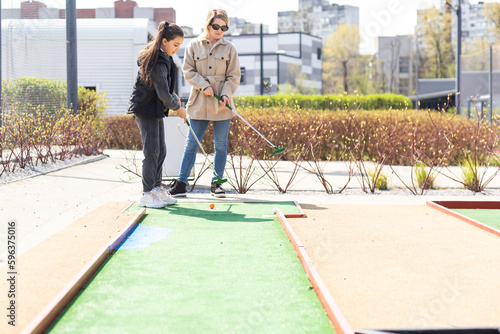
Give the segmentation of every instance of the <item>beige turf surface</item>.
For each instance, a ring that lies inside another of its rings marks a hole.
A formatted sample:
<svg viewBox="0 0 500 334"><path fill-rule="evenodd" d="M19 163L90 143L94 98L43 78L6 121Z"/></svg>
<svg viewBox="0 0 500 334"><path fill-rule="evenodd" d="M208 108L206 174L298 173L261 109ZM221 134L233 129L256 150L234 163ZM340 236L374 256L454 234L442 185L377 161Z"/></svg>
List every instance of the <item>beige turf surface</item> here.
<svg viewBox="0 0 500 334"><path fill-rule="evenodd" d="M500 238L426 206L334 205L302 205L309 218L289 220L301 240L330 291L349 322L354 329L375 328L452 327L459 326L500 326Z"/></svg>

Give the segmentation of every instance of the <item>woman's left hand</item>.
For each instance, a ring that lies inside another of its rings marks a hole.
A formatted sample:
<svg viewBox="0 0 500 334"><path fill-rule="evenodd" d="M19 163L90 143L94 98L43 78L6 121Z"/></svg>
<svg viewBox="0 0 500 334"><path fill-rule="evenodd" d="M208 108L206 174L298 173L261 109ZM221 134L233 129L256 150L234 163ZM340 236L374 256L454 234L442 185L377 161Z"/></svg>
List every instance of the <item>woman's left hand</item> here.
<svg viewBox="0 0 500 334"><path fill-rule="evenodd" d="M230 105L229 102L229 98L226 96L224 95L221 97L222 101L219 101L220 104L224 106L229 105Z"/></svg>

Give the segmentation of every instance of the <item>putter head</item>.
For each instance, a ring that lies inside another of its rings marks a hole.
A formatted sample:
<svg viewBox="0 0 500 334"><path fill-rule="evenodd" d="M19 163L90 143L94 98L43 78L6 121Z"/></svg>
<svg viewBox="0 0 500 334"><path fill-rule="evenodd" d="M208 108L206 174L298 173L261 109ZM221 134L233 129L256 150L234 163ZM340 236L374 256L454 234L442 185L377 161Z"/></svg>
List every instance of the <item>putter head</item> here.
<svg viewBox="0 0 500 334"><path fill-rule="evenodd" d="M223 179L218 176L217 175L217 180L213 181L214 184L220 185L228 181L225 178Z"/></svg>
<svg viewBox="0 0 500 334"><path fill-rule="evenodd" d="M285 150L284 146L283 148L281 148L275 147L274 155L275 153L275 155L278 154L283 153Z"/></svg>

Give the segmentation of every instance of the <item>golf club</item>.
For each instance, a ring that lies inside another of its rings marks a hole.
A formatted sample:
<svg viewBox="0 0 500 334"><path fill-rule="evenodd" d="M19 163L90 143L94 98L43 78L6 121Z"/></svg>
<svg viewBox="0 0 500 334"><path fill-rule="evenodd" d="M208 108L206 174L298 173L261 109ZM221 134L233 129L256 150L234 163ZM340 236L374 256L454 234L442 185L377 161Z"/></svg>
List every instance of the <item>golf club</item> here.
<svg viewBox="0 0 500 334"><path fill-rule="evenodd" d="M235 110L229 105L227 103L226 106L227 107L241 119L266 141L270 146L274 148L274 154L279 154L285 151L285 148L279 148L268 140L265 136L264 136L258 131L244 118ZM216 97L219 101L223 101L221 97L214 93L214 97Z"/></svg>
<svg viewBox="0 0 500 334"><path fill-rule="evenodd" d="M219 176L215 170L214 164L212 162L208 157L208 156L201 144L194 131L191 126L189 121L187 117L186 119L186 123L188 126L192 134L202 151L205 157L208 161L213 171L216 176L217 180L213 181L213 183L219 185L224 183L228 180L224 178L224 179Z"/></svg>

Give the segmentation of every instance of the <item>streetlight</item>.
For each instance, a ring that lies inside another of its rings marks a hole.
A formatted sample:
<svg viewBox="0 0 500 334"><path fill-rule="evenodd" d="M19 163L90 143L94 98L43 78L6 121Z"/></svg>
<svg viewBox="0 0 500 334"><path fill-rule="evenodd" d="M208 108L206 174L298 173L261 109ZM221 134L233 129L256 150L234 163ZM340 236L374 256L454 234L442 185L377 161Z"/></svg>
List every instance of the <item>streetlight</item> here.
<svg viewBox="0 0 500 334"><path fill-rule="evenodd" d="M489 102L490 106L489 107L488 120L490 124L492 123L492 119L494 110L493 105L493 39L494 38L490 39L489 56L490 56L489 63L489 94L490 94L489 98Z"/></svg>
<svg viewBox="0 0 500 334"><path fill-rule="evenodd" d="M264 49L263 38L263 25L261 22L260 27L260 74L260 95L264 95L264 77L263 79L264 73L264 54L263 47Z"/></svg>
<svg viewBox="0 0 500 334"><path fill-rule="evenodd" d="M1 25L2 27L1 21L2 23L1 17L2 13L1 6L1 0L0 1L0 128L2 127L3 123L3 114L2 95L2 62L1 58L2 52L2 38ZM0 156L1 158L1 154L0 152Z"/></svg>
<svg viewBox="0 0 500 334"><path fill-rule="evenodd" d="M67 67L67 108L71 110L74 115L78 112L78 76L77 53L77 17L76 0L66 0L66 35Z"/></svg>
<svg viewBox="0 0 500 334"><path fill-rule="evenodd" d="M461 64L462 30L462 15L461 4L462 0L457 0L458 3L456 7L454 7L446 0L446 5L451 9L455 11L457 15L457 48L456 71L456 100L455 102L457 110L456 111L459 116L461 114L460 105L460 99L459 95L461 90Z"/></svg>

